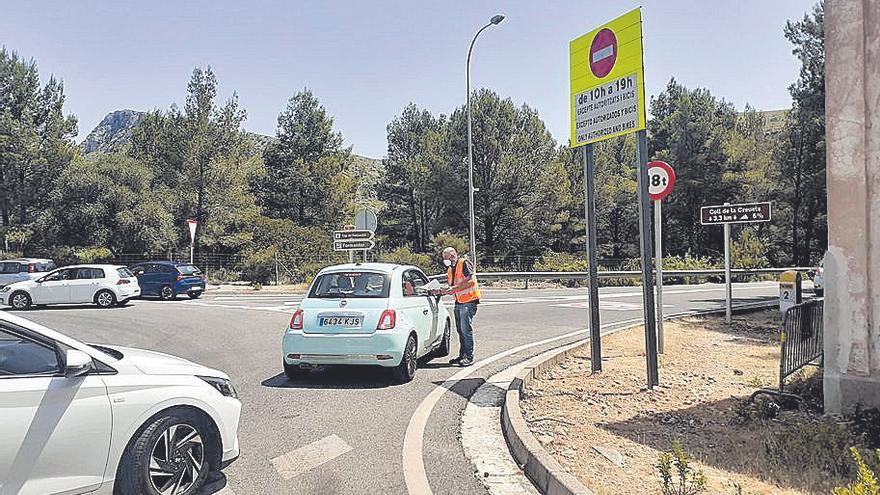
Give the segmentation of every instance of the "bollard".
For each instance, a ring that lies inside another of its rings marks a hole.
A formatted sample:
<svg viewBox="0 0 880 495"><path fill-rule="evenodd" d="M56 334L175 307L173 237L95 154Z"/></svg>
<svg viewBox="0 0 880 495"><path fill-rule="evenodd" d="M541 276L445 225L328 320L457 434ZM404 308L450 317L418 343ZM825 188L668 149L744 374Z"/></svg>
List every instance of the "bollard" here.
<svg viewBox="0 0 880 495"><path fill-rule="evenodd" d="M785 313L791 307L802 302L802 277L801 273L794 270L789 270L780 274L779 279L779 306L780 312Z"/></svg>

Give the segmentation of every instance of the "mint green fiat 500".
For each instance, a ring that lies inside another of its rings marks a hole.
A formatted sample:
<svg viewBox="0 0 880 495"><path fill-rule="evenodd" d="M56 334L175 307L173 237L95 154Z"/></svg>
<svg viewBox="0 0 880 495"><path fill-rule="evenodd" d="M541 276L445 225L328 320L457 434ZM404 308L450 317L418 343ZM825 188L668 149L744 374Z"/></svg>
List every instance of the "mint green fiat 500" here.
<svg viewBox="0 0 880 495"><path fill-rule="evenodd" d="M450 351L450 315L439 296L432 295L426 288L430 281L418 267L392 264L365 263L333 266L321 270L315 278L308 293L292 316L282 341L284 373L291 379L302 377L311 368L322 365L373 365L391 368L396 382L405 383L413 379L419 361L447 356Z"/></svg>

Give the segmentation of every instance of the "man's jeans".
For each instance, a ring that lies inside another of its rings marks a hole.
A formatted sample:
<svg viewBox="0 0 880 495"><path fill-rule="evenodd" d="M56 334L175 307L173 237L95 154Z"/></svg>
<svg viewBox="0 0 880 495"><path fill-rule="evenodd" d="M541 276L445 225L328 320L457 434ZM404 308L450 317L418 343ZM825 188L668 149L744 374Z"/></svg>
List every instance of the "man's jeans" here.
<svg viewBox="0 0 880 495"><path fill-rule="evenodd" d="M478 306L477 301L466 303L455 303L454 312L456 326L459 336L460 348L459 357L466 357L473 358L473 348L474 346L472 321L477 312Z"/></svg>

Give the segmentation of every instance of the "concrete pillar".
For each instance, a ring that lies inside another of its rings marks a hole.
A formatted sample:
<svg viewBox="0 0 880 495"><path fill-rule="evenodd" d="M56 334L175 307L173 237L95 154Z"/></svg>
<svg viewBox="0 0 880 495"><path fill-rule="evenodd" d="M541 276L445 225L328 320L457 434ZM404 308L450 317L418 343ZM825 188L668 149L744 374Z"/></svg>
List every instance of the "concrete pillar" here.
<svg viewBox="0 0 880 495"><path fill-rule="evenodd" d="M826 413L839 413L850 409L857 403L880 408L880 0L827 0L825 21L826 77L826 122L829 248L825 258L825 367L824 384Z"/></svg>

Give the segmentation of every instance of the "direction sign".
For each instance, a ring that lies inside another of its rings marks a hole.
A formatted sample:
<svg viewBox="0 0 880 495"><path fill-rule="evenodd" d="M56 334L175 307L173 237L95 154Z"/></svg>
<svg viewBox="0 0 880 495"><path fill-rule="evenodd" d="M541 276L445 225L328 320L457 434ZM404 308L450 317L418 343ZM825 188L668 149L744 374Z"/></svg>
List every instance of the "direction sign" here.
<svg viewBox="0 0 880 495"><path fill-rule="evenodd" d="M771 202L736 204L729 205L707 206L701 207L701 223L704 225L718 225L732 223L745 223L766 222L771 221Z"/></svg>
<svg viewBox="0 0 880 495"><path fill-rule="evenodd" d="M367 239L374 239L374 232L367 230L344 230L340 231L333 231L333 240L344 240Z"/></svg>
<svg viewBox="0 0 880 495"><path fill-rule="evenodd" d="M675 176L674 169L664 161L653 161L648 164L648 172L649 182L648 187L649 195L652 200L660 200L667 196L672 190L675 180Z"/></svg>
<svg viewBox="0 0 880 495"><path fill-rule="evenodd" d="M571 110L570 127L571 133L570 146L575 147L645 129L645 105L641 13L640 9L635 9L570 42L570 98Z"/></svg>
<svg viewBox="0 0 880 495"><path fill-rule="evenodd" d="M354 239L352 240L334 240L333 245L334 251L353 251L368 250L375 247L375 241L371 239Z"/></svg>

